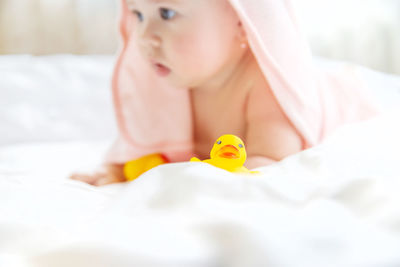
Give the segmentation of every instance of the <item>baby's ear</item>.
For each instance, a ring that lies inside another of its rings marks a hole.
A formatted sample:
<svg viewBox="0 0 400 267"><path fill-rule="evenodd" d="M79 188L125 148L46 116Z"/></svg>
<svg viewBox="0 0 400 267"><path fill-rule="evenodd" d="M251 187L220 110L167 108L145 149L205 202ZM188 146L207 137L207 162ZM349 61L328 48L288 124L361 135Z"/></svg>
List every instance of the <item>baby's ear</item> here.
<svg viewBox="0 0 400 267"><path fill-rule="evenodd" d="M239 32L239 35L241 36L239 36L241 40L246 40L247 38L246 32L241 21L239 20L237 24Z"/></svg>
<svg viewBox="0 0 400 267"><path fill-rule="evenodd" d="M237 22L237 26L239 29L243 29L243 25L241 21L240 20Z"/></svg>

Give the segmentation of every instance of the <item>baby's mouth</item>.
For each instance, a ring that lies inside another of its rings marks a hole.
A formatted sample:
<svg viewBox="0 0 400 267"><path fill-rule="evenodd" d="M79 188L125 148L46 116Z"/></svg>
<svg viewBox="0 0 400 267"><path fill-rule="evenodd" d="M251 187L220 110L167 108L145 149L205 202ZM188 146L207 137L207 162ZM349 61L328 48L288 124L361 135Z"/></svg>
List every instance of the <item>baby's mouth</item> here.
<svg viewBox="0 0 400 267"><path fill-rule="evenodd" d="M157 62L152 62L152 65L158 75L164 77L170 74L171 70L169 68L162 64Z"/></svg>

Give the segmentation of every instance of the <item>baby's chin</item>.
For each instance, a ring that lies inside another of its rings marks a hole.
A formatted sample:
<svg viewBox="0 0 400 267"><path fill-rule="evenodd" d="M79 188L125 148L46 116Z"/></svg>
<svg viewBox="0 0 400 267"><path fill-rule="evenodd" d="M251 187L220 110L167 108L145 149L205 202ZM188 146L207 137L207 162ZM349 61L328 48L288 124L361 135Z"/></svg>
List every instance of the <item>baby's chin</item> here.
<svg viewBox="0 0 400 267"><path fill-rule="evenodd" d="M168 85L172 87L174 87L180 90L187 90L196 87L194 82L188 79L185 79L181 76L174 74L176 73L171 72L170 76L165 79Z"/></svg>
<svg viewBox="0 0 400 267"><path fill-rule="evenodd" d="M168 85L175 88L183 90L193 89L198 88L203 86L201 85L207 84L208 79L209 81L209 76L205 75L201 75L200 73L195 73L188 71L180 71L176 69L172 68L170 68L170 70L169 74L164 77L163 78Z"/></svg>

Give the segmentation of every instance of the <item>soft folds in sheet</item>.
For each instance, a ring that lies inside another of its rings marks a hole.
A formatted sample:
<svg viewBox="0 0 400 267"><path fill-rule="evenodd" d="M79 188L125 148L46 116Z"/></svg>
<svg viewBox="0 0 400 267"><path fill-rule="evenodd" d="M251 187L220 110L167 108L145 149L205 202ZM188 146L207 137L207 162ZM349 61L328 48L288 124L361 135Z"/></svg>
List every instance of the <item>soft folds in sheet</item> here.
<svg viewBox="0 0 400 267"><path fill-rule="evenodd" d="M0 149L0 232L2 236L0 260L11 262L23 261L31 266L49 267L61 261L62 266L128 266L144 264L148 266L172 265L197 266L212 266L218 263L225 266L397 266L400 262L399 202L400 180L400 137L399 112L393 112L370 121L342 128L323 144L288 158L279 163L258 169L263 175L251 177L233 174L203 163L180 163L163 165L151 170L138 179L128 184L112 185L99 188L66 179L67 166L59 173L60 159L73 165L79 150L81 157L93 157L106 149L106 145L93 143L82 152L82 144L68 144L33 146L9 146ZM19 162L18 167L9 168L11 162ZM49 162L53 169L43 169Z"/></svg>

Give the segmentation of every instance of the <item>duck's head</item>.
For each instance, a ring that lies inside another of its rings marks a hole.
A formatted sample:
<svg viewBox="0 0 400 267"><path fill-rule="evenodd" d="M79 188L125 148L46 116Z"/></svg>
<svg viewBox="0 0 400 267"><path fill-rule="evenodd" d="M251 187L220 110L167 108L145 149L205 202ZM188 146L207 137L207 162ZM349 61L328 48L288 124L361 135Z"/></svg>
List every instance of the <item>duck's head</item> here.
<svg viewBox="0 0 400 267"><path fill-rule="evenodd" d="M243 165L246 160L247 155L245 149L244 142L238 137L234 135L224 135L219 137L215 143L210 153L210 158L213 159L221 158L222 159L230 159L234 160L238 164Z"/></svg>

